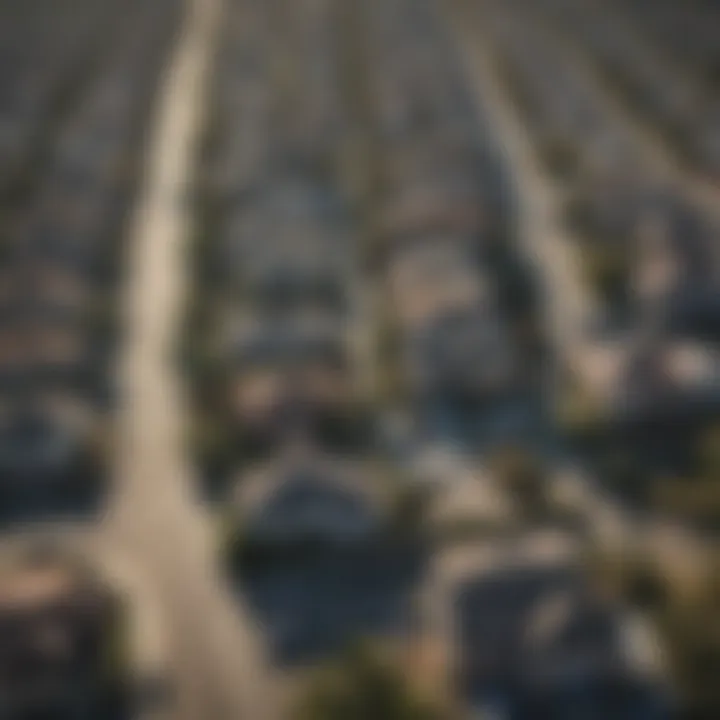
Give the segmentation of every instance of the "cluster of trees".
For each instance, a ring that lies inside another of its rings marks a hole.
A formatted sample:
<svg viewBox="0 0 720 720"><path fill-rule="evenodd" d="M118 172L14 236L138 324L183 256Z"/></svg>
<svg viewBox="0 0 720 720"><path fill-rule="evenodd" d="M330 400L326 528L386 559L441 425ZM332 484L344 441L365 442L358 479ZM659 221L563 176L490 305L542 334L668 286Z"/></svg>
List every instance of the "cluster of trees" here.
<svg viewBox="0 0 720 720"><path fill-rule="evenodd" d="M636 554L624 550L616 555L601 554L590 563L595 576L605 591L643 612L651 621L662 644L661 648L677 694L683 718L689 720L703 720L717 717L720 713L720 687L717 682L720 672L720 558L708 558L706 564L694 572L680 572L678 568L650 554Z"/></svg>
<svg viewBox="0 0 720 720"><path fill-rule="evenodd" d="M654 504L659 509L680 517L694 526L713 533L720 531L720 426L709 428L700 440L693 469L687 477L667 479L658 482L654 490Z"/></svg>

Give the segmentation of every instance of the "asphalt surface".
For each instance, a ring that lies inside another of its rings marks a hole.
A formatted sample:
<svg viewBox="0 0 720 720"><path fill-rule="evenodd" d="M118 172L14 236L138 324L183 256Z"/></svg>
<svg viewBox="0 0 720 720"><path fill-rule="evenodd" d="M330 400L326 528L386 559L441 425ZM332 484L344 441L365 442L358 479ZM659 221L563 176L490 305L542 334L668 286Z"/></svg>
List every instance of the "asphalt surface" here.
<svg viewBox="0 0 720 720"><path fill-rule="evenodd" d="M96 561L99 571L130 596L135 615L133 642L139 675L164 681L169 692L153 710L152 717L182 720L261 718L271 703L265 698L261 676L252 669L261 663L253 642L251 622L236 611L234 600L225 589L214 565L214 526L193 498L191 473L183 455L183 398L173 367L173 345L185 288L184 233L189 226L186 202L194 142L202 120L202 95L210 50L221 4L215 0L188 0L190 12L162 81L151 130L144 176L130 232L132 255L125 303L129 330L119 363L122 407L117 418L117 452L114 490L107 509L97 523L92 517L27 524L3 535L3 551L38 540L75 549Z"/></svg>
<svg viewBox="0 0 720 720"><path fill-rule="evenodd" d="M204 96L213 39L218 28L221 8L220 0L191 0L187 20L162 86L150 140L147 170L131 233L132 253L126 299L128 333L120 365L122 408L118 421L117 476L116 493L99 532L148 577L162 611L167 663L173 699L169 717L179 720L222 720L274 718L262 650L257 640L257 629L225 586L215 560L215 530L213 520L196 500L192 472L184 452L185 408L182 386L174 367L175 340L187 286L184 245L191 224L187 200L194 160L193 152L203 120Z"/></svg>

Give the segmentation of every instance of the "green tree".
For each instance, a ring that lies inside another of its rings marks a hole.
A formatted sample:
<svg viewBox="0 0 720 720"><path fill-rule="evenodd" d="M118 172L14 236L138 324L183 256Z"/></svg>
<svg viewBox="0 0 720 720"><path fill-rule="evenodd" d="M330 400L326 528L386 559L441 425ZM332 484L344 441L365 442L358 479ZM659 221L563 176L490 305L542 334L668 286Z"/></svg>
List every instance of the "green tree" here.
<svg viewBox="0 0 720 720"><path fill-rule="evenodd" d="M548 512L548 499L546 489L546 475L542 460L531 451L523 447L508 445L496 451L490 461L491 470L502 486L512 498L521 513L525 516L535 518Z"/></svg>
<svg viewBox="0 0 720 720"><path fill-rule="evenodd" d="M312 684L293 715L296 720L379 720L447 720L449 715L420 698L412 689L399 668L366 646L360 646L353 649L332 668L323 674Z"/></svg>

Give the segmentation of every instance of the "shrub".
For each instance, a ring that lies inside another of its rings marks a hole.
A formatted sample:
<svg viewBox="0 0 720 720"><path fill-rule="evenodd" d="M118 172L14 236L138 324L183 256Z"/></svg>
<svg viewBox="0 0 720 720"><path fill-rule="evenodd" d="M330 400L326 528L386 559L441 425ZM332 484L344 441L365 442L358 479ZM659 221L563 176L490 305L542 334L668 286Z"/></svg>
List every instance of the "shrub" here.
<svg viewBox="0 0 720 720"><path fill-rule="evenodd" d="M657 483L654 494L654 506L662 511L678 516L684 520L701 527L713 530L720 530L720 484L717 477L706 476L683 479L664 480Z"/></svg>
<svg viewBox="0 0 720 720"><path fill-rule="evenodd" d="M575 143L565 138L551 138L545 140L541 147L543 162L551 173L556 176L563 179L569 179L577 174L580 164L580 154Z"/></svg>
<svg viewBox="0 0 720 720"><path fill-rule="evenodd" d="M230 512L219 519L218 524L218 544L221 556L227 567L233 572L242 574L253 573L266 567L274 556L269 547L256 539L248 530L235 512Z"/></svg>
<svg viewBox="0 0 720 720"><path fill-rule="evenodd" d="M570 435L574 437L586 436L600 426L600 411L596 402L589 391L582 384L580 380L573 378L563 390L557 410L559 425Z"/></svg>
<svg viewBox="0 0 720 720"><path fill-rule="evenodd" d="M416 533L421 532L424 526L432 499L431 494L427 488L407 483L397 488L392 499L389 515L391 530L402 533Z"/></svg>
<svg viewBox="0 0 720 720"><path fill-rule="evenodd" d="M290 717L298 720L398 720L448 720L448 714L426 701L412 688L401 670L389 660L365 646L352 650L331 669L322 673L312 683Z"/></svg>
<svg viewBox="0 0 720 720"><path fill-rule="evenodd" d="M120 596L114 596L110 602L109 615L106 625L103 649L102 665L100 669L104 681L111 685L116 686L125 680L132 662L130 642L130 611L126 599Z"/></svg>
<svg viewBox="0 0 720 720"><path fill-rule="evenodd" d="M640 556L627 550L614 556L599 555L589 563L595 575L616 599L624 600L645 611L658 632L661 646L666 655L673 682L680 696L682 713L679 717L698 718L717 717L720 710L720 687L717 682L720 665L720 575L717 565L710 565L700 583L690 591L683 580L673 578L663 571L659 563L649 556Z"/></svg>
<svg viewBox="0 0 720 720"><path fill-rule="evenodd" d="M603 300L609 302L615 302L623 299L626 294L630 269L627 249L600 241L596 243L586 244L583 248L583 263L585 275L595 293Z"/></svg>
<svg viewBox="0 0 720 720"><path fill-rule="evenodd" d="M691 603L670 603L663 612L656 615L656 622L668 652L671 669L680 694L683 707L690 717L717 717L720 713L720 686L717 681L720 671L720 598L717 591L718 574L716 569L698 597Z"/></svg>
<svg viewBox="0 0 720 720"><path fill-rule="evenodd" d="M207 418L196 420L192 428L189 443L191 451L200 467L209 475L213 476L226 470L232 465L237 453L231 434L220 420Z"/></svg>
<svg viewBox="0 0 720 720"><path fill-rule="evenodd" d="M545 489L545 472L542 461L530 451L524 448L511 445L507 445L495 451L490 460L490 467L493 474L517 504L522 512L533 514L544 513L547 509L547 499Z"/></svg>

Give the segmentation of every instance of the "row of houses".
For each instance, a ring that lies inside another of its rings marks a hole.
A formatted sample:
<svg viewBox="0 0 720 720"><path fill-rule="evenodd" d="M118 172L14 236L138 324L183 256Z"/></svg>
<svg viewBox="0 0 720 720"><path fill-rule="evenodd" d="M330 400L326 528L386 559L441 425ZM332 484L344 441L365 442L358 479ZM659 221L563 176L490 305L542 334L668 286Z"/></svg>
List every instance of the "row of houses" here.
<svg viewBox="0 0 720 720"><path fill-rule="evenodd" d="M599 300L606 338L586 337L597 348L583 368L577 368L595 397L600 443L593 451L607 475L617 474L616 461L630 467L623 475L628 492L645 496L662 476L690 477L699 471L699 447L718 420L717 298L720 279L716 220L685 186L658 181L651 167L606 106L598 88L579 81L578 69L562 63L571 59L569 44L551 40L569 31L558 12L517 1L487 15L497 20L497 52L512 69L511 83L525 93L521 107L533 138L542 153L546 130L537 113L568 119L584 115L562 109L573 103L585 108L585 120L576 125L577 132L568 132L562 122L554 123L574 153L585 153L603 133L617 138L622 153L600 153L601 165L574 172L571 181L563 183L567 224L579 242L579 253L589 287ZM589 21L578 24L591 34Z"/></svg>
<svg viewBox="0 0 720 720"><path fill-rule="evenodd" d="M688 197L682 188L668 186L656 178L630 133L616 122L597 86L593 87L579 63L573 63L571 39L563 37L571 31L562 20L573 13L556 13L520 1L488 13L499 48L497 55L502 70L531 130L540 154L550 163L561 162L564 178L569 180L568 216L574 230L580 235L588 278L604 300L632 300L632 294L646 292L643 275L657 276L661 259L675 266L676 277L665 280L677 284L697 284L699 273L717 273L717 257L713 241L716 231L711 217ZM587 21L582 28L593 27Z"/></svg>
<svg viewBox="0 0 720 720"><path fill-rule="evenodd" d="M102 500L106 474L105 462L112 436L114 346L120 331L118 300L124 255L123 226L140 174L144 136L160 71L180 19L180 4L172 0L153 3L69 0L47 6L43 3L9 3L0 8L0 481L0 508L3 524L41 515L47 508L80 508L87 499ZM53 545L19 549L8 528L0 564L0 717L9 720L102 717L125 719L133 660L127 652L125 595L89 561Z"/></svg>
<svg viewBox="0 0 720 720"><path fill-rule="evenodd" d="M56 125L24 200L4 214L2 224L2 261L0 269L0 377L2 412L0 450L1 495L10 502L52 495L57 499L67 493L92 493L103 458L105 417L112 406L114 393L110 375L112 351L119 327L117 308L117 284L123 261L122 226L139 173L143 135L160 66L177 21L177 10L171 2L149 8L140 4L115 10L119 16L113 28L105 28L104 13L99 13L93 32L107 33L96 67ZM52 76L59 68L50 65L46 71ZM72 55L76 50L69 44L66 51Z"/></svg>
<svg viewBox="0 0 720 720"><path fill-rule="evenodd" d="M243 1L228 4L209 97L211 113L199 170L197 202L199 224L193 254L198 258L185 353L194 406L194 448L205 487L214 490L221 527L220 553L237 588L262 625L271 657L279 666L294 667L337 651L358 635L395 631L406 621L407 593L419 562L416 549L394 537L397 500L390 474L379 471L376 430L377 405L369 379L373 362L367 349L374 320L364 278L365 264L356 199L349 178L350 121L338 6L330 2Z"/></svg>
<svg viewBox="0 0 720 720"><path fill-rule="evenodd" d="M501 289L503 264L513 252L511 218L513 196L510 181L489 137L483 135L451 54L436 38L438 27L428 7L418 11L412 31L406 30L394 12L405 18L406 7L391 5L368 16L368 114L374 134L370 152L377 160L373 171L375 178L369 200L372 239L381 257L376 269L383 310L386 353L379 361L397 366L393 376L400 379L396 392L431 425L440 413L459 416L466 410L478 414L518 392L524 370ZM422 51L424 42L438 52Z"/></svg>
<svg viewBox="0 0 720 720"><path fill-rule="evenodd" d="M330 452L352 452L367 442L368 399L363 396L356 338L364 307L360 293L360 258L351 199L339 176L347 127L337 72L333 14L325 4L293 9L281 3L264 5L247 2L231 5L215 65L215 84L210 93L212 112L198 184L197 274L185 348L195 400L195 451L205 476L232 478L249 463L263 461L299 438Z"/></svg>
<svg viewBox="0 0 720 720"><path fill-rule="evenodd" d="M476 442L463 431L537 391L539 353L522 324L532 319L532 300L514 240L512 181L479 109L473 105L434 4L395 0L339 9L330 2L242 2L229 4L215 63L216 83L210 94L212 113L200 163L197 237L192 251L197 272L184 352L195 412L195 450L207 479L222 477L221 552L245 606L255 613L274 662L287 670L335 657L352 640L373 636L411 650L439 643L444 661L432 668L461 714L492 710L507 718L523 718L540 703L548 717L577 717L577 706L587 714L609 687L615 689L612 709L631 717L640 708L652 713L653 693L618 660L624 616L616 605L603 605L585 584L573 554L559 556L560 567L542 564L526 547L540 544L520 529L526 548L504 557L500 536L472 534L447 554L444 535L453 487L465 479L470 505L484 490L481 476L463 478L446 468L440 481L449 492L433 497L410 467L388 452L379 429L388 415L405 415L413 429L407 453L418 457L432 444ZM562 606L540 640L533 639L533 618L554 603ZM450 575L457 549L471 560L461 574ZM369 331L370 353L358 352L358 338ZM362 382L369 354L375 382ZM443 634L435 622L449 616L450 632ZM499 562L480 567L487 553ZM488 515L485 498L473 506ZM414 680L415 662L404 668Z"/></svg>
<svg viewBox="0 0 720 720"><path fill-rule="evenodd" d="M430 416L431 433L423 439L442 445L457 438L432 416L440 410L454 418L454 429L501 415L508 399L531 398L544 376L535 372L545 358L516 327L529 317L522 301L508 297L508 288L516 287L515 203L511 175L481 106L473 106L459 62L443 32L444 22L436 4L398 1L370 4L366 13L371 116L379 176L392 173L395 184L374 183L370 207L387 250L380 276L397 329L395 351L413 411ZM622 656L626 644L620 637L628 619L619 606L603 603L589 586L576 554L581 541L564 527L537 529L517 517L517 500L510 489L499 487L498 469L486 462L492 450L475 435L464 449L486 449L475 465L462 461L437 469L442 479L425 522L435 530L431 561L418 596L425 624L419 645L429 645L436 660L421 672L422 682L434 687L439 681L461 712L507 718L552 717L663 716L662 703L651 682L637 674L635 660ZM405 198L423 197L390 233L382 222L386 207L403 207ZM500 437L520 446L537 438L515 427ZM404 165L395 159L411 156L423 161ZM557 624L538 628L554 611ZM538 302L529 291L524 302ZM427 209L443 208L427 217Z"/></svg>
<svg viewBox="0 0 720 720"><path fill-rule="evenodd" d="M57 17L43 16L34 4L13 4L2 7L0 49L2 55L0 87L0 154L2 169L0 176L0 195L4 216L22 193L24 184L34 169L38 150L52 133L54 122L62 112L65 105L80 88L87 67L101 55L98 28L107 27L117 19L118 7L113 2L89 3L70 1L59 6Z"/></svg>
<svg viewBox="0 0 720 720"><path fill-rule="evenodd" d="M717 92L717 9L713 2L693 2L682 6L668 2L650 4L646 2L616 3L570 3L562 1L549 4L571 32L580 32L599 69L626 104L643 122L660 133L684 162L708 179L717 180L720 159Z"/></svg>

